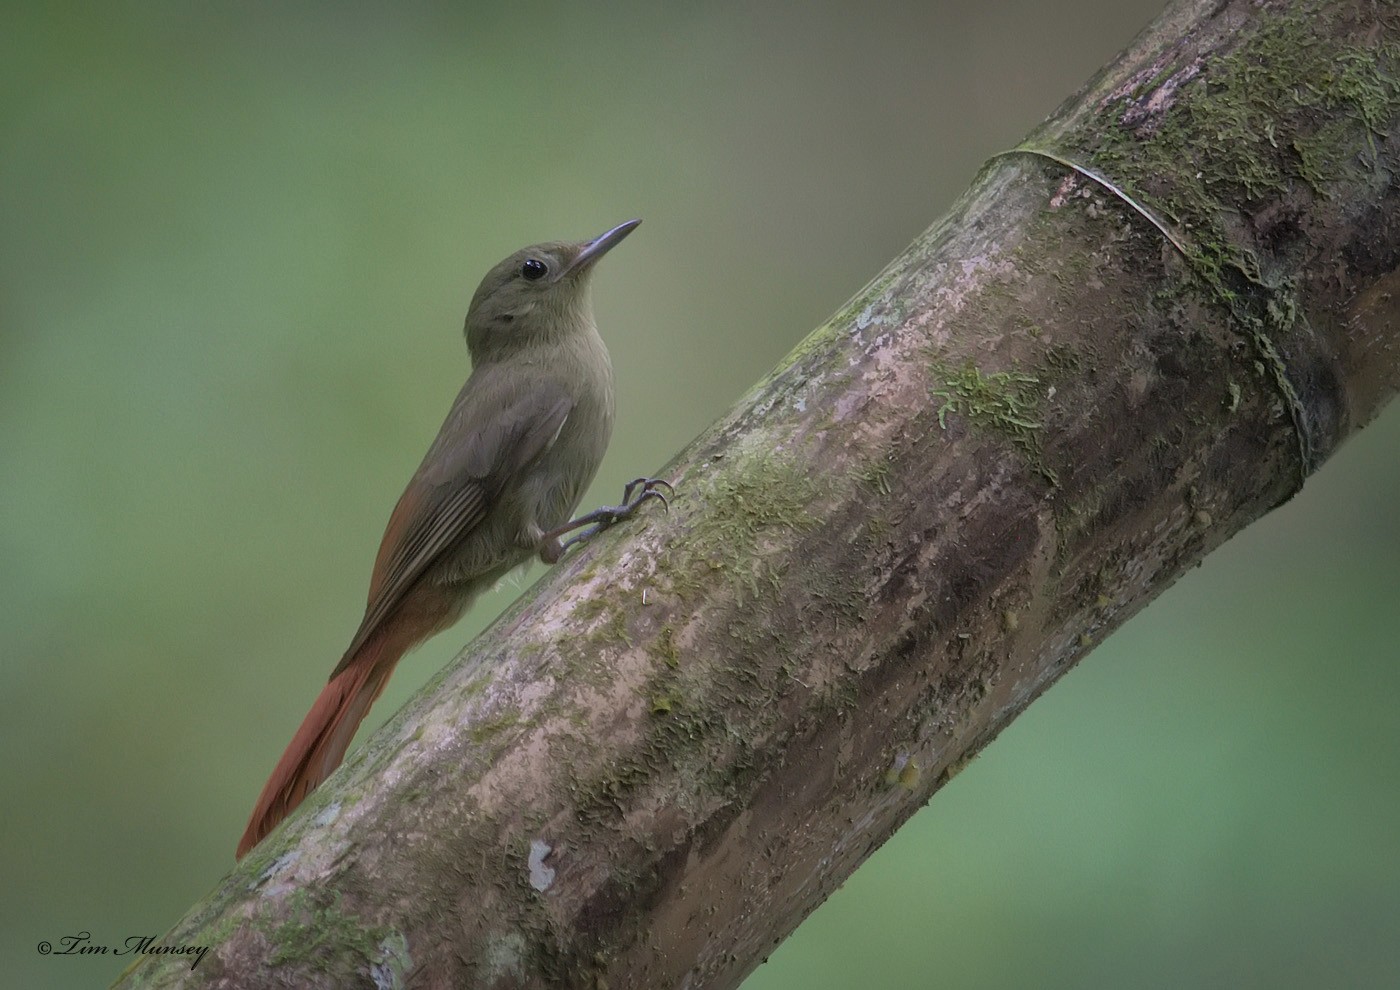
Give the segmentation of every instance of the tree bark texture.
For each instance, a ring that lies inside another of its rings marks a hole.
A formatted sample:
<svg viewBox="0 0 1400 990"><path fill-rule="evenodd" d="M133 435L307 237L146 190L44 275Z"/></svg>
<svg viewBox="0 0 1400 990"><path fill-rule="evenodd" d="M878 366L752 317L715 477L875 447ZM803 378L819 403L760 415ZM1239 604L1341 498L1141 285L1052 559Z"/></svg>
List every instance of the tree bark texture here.
<svg viewBox="0 0 1400 990"><path fill-rule="evenodd" d="M1231 535L1289 497L1340 441L1372 418L1400 384L1400 131L1400 9L1370 0L1179 2L1015 151L993 159L955 207L669 466L679 494L669 515L654 510L567 559L479 638L162 941L211 947L204 961L152 956L123 975L119 986L732 988L973 755L1095 644Z"/></svg>

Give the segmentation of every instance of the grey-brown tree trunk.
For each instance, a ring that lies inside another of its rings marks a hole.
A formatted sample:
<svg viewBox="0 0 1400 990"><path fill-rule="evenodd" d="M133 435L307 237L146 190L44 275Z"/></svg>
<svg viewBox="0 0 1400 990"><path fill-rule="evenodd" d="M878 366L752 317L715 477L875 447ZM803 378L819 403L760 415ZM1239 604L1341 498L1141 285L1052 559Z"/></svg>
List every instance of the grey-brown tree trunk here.
<svg viewBox="0 0 1400 990"><path fill-rule="evenodd" d="M566 560L479 639L161 941L211 950L194 970L186 957L150 956L120 979L119 986L731 988L1008 722L1107 635L1229 536L1290 496L1345 437L1369 421L1400 385L1400 16L1392 2L1181 1L1014 153L993 159L957 205L669 467L679 498Z"/></svg>

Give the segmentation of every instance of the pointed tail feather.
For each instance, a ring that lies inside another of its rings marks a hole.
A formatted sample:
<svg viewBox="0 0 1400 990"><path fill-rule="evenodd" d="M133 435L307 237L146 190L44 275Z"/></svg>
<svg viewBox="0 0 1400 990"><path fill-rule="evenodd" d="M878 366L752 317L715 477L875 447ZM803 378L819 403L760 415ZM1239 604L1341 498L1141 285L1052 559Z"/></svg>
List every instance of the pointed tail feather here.
<svg viewBox="0 0 1400 990"><path fill-rule="evenodd" d="M326 684L291 741L262 790L236 851L236 858L240 859L278 824L338 767L358 728L404 652L403 646L376 636L363 646L349 665Z"/></svg>

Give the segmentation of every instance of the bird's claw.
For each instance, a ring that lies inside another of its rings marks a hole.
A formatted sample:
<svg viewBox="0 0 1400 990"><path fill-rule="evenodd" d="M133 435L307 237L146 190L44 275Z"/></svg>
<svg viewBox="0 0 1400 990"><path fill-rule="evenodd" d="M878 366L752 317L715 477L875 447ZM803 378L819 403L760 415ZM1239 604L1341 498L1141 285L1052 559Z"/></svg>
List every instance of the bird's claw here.
<svg viewBox="0 0 1400 990"><path fill-rule="evenodd" d="M647 477L640 477L629 482L624 488L623 504L629 507L629 512L647 498L654 497L660 500L665 508L669 513L669 499L674 496L674 486L666 479ZM634 503L632 494L639 486L643 492ZM666 490L664 493L659 490L663 485Z"/></svg>
<svg viewBox="0 0 1400 990"><path fill-rule="evenodd" d="M674 496L674 486L664 479L643 477L629 482L624 488L624 496L621 504L601 507L583 515L546 534L542 556L547 563L557 562L571 546L585 542L610 527L628 518L646 501L653 498L662 502L664 508L669 512L669 499ZM569 539L560 541L559 537L575 530L581 530Z"/></svg>

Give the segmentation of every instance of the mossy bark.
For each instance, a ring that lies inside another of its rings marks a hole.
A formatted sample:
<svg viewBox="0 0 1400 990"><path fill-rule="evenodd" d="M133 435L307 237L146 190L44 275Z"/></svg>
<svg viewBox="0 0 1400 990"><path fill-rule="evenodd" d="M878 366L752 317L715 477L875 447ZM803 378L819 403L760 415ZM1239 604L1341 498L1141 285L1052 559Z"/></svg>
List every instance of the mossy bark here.
<svg viewBox="0 0 1400 990"><path fill-rule="evenodd" d="M1195 0L1177 4L1014 153L995 158L956 206L669 467L679 494L669 515L653 511L568 559L492 626L162 941L212 947L200 966L154 956L124 974L119 986L732 987L972 756L1091 647L1232 534L1287 498L1344 437L1366 423L1400 385L1400 130L1400 13L1373 0L1301 3Z"/></svg>

